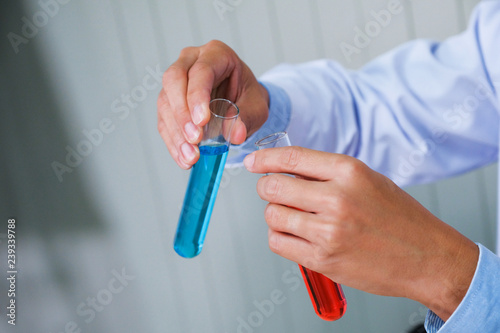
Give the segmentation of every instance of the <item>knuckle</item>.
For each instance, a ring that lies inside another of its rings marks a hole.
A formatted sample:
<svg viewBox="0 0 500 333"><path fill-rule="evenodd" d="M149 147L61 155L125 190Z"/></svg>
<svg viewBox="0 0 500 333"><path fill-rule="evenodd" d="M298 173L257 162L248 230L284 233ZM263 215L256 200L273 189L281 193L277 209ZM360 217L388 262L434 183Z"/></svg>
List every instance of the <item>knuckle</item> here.
<svg viewBox="0 0 500 333"><path fill-rule="evenodd" d="M336 196L331 196L325 204L332 216L336 221L344 221L348 219L350 214L351 208L351 204L349 200L344 196L338 195L334 195Z"/></svg>
<svg viewBox="0 0 500 333"><path fill-rule="evenodd" d="M215 39L210 41L205 45L208 48L223 48L227 47L227 45L221 41Z"/></svg>
<svg viewBox="0 0 500 333"><path fill-rule="evenodd" d="M205 62L201 61L197 61L189 70L188 73L189 78L191 78L199 75L202 73L207 72L211 72L211 68L209 64Z"/></svg>
<svg viewBox="0 0 500 333"><path fill-rule="evenodd" d="M165 88L169 86L171 82L173 82L177 81L180 77L185 76L186 76L186 70L182 67L176 63L174 63L165 71L162 77L162 83Z"/></svg>
<svg viewBox="0 0 500 333"><path fill-rule="evenodd" d="M338 212L344 207L345 203L345 199L343 195L341 190L334 187L330 186L328 187L324 187L318 191L317 199L320 206L324 208L332 217L336 217Z"/></svg>
<svg viewBox="0 0 500 333"><path fill-rule="evenodd" d="M292 211L283 208L283 207L271 204L266 207L265 218L269 226L277 230L293 234L295 234L298 228L300 221L300 216Z"/></svg>
<svg viewBox="0 0 500 333"><path fill-rule="evenodd" d="M320 246L316 246L314 249L314 259L315 257L317 263L321 266L327 264L331 256L331 252L324 247Z"/></svg>
<svg viewBox="0 0 500 333"><path fill-rule="evenodd" d="M264 189L265 194L266 194L271 201L275 201L280 197L282 190L282 184L279 178L277 177L267 176L270 177L265 184Z"/></svg>
<svg viewBox="0 0 500 333"><path fill-rule="evenodd" d="M168 108L168 100L167 100L165 92L162 90L161 90L158 96L157 101L157 108L159 113L164 110L167 110Z"/></svg>
<svg viewBox="0 0 500 333"><path fill-rule="evenodd" d="M352 180L357 179L365 173L367 168L365 164L359 160L354 158L348 158L346 157L341 163L340 161L339 169L344 179Z"/></svg>
<svg viewBox="0 0 500 333"><path fill-rule="evenodd" d="M264 213L265 220L267 221L270 226L274 226L279 217L279 213L277 211L276 207L270 204L268 204Z"/></svg>
<svg viewBox="0 0 500 333"><path fill-rule="evenodd" d="M338 195L323 196L327 197L321 204L325 207L328 213L328 217L323 220L323 224L319 230L318 236L324 246L329 249L336 249L346 235L347 226L352 220L352 210L353 204L345 196ZM353 208L357 209L359 208L355 207Z"/></svg>
<svg viewBox="0 0 500 333"><path fill-rule="evenodd" d="M299 147L289 147L291 148L285 150L283 158L284 165L290 170L295 170L297 166L300 162L301 150L303 150Z"/></svg>
<svg viewBox="0 0 500 333"><path fill-rule="evenodd" d="M326 246L329 248L336 245L337 244L339 239L338 240L339 235L337 227L333 224L326 224L323 228L322 233L322 237Z"/></svg>
<svg viewBox="0 0 500 333"><path fill-rule="evenodd" d="M298 231L301 220L301 216L295 212L290 212L292 213L288 214L286 221L287 225L287 229L290 233L294 234Z"/></svg>
<svg viewBox="0 0 500 333"><path fill-rule="evenodd" d="M180 54L179 58L184 58L190 56L197 48L198 47L189 46L188 47L184 47L180 52Z"/></svg>

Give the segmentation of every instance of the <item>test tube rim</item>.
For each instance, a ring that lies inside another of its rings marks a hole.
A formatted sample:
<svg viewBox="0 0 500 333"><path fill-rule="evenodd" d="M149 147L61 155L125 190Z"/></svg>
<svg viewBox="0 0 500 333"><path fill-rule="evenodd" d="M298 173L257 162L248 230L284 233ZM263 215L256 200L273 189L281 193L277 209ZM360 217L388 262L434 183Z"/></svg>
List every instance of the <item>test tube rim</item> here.
<svg viewBox="0 0 500 333"><path fill-rule="evenodd" d="M287 132L285 131L279 131L281 132L276 132L268 135L262 138L255 142L256 147L260 147L271 144L280 140L287 135ZM265 141L272 137L276 137L274 139L267 141Z"/></svg>
<svg viewBox="0 0 500 333"><path fill-rule="evenodd" d="M240 112L239 107L233 102L227 99L223 98L214 98L216 99L212 99L209 103L209 108L211 113L214 117L229 120L234 119L238 117ZM230 117L227 117L219 115L213 112L210 106L211 102L221 101L228 102L233 107L236 109L236 114Z"/></svg>

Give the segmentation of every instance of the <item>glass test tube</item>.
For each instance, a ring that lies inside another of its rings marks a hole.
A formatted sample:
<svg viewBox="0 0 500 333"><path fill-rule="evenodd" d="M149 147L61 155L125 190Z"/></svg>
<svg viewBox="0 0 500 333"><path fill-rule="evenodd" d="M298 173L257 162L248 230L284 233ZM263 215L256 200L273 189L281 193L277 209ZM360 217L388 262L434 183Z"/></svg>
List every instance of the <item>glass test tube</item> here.
<svg viewBox="0 0 500 333"><path fill-rule="evenodd" d="M313 306L317 315L324 320L334 321L340 319L346 311L346 300L341 285L334 282L325 276L309 269L301 265L299 266ZM286 132L279 132L267 136L256 142L258 149L272 148L279 147L291 146L288 136Z"/></svg>
<svg viewBox="0 0 500 333"><path fill-rule="evenodd" d="M209 122L203 127L203 138L199 144L200 158L192 169L174 241L174 249L181 256L187 258L195 257L201 252L219 186L230 146L230 137L233 126L239 114L239 109L235 104L225 99L213 99L209 105L211 116Z"/></svg>

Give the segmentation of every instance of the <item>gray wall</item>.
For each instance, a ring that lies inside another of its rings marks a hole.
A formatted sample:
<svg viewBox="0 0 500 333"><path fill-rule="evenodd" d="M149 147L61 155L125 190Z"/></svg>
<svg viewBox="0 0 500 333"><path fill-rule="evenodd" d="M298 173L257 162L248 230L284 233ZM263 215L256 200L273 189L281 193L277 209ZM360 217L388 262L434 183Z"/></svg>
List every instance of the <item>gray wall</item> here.
<svg viewBox="0 0 500 333"><path fill-rule="evenodd" d="M408 300L375 296L345 287L348 304L347 314L339 322L323 322L315 316L303 284L297 284L296 265L269 252L266 225L262 215L264 204L254 191L258 177L240 169L225 172L202 255L192 260L180 259L171 247L189 173L175 166L156 130L156 99L159 88L148 90L143 85L151 70L158 66L163 71L174 61L183 47L219 39L231 45L258 75L279 62L300 62L326 56L354 69L394 46L414 38L443 39L464 29L475 0L403 0L404 13L395 16L370 43L348 62L338 44L353 41L355 26L362 27L372 19L370 11L387 8L387 1L375 0L294 0L218 0L229 10L219 15L212 0L87 1L73 0L58 8L49 6L52 16L38 14L43 9L37 0L2 4L0 68L0 217L0 270L5 276L6 219L17 218L18 260L17 292L18 320L16 328L6 324L5 316L0 317L0 329L4 332L76 332L75 326L83 332L236 332L240 321L253 320L257 327L240 332L401 332L424 319L425 307ZM435 184L407 189L434 213L474 240L493 248L495 243L496 193L496 165ZM59 181L51 167L54 161L66 164L67 147L89 150ZM16 54L6 35L11 32L21 35L25 17L32 22L34 17L42 26L20 45ZM256 314L256 304L268 300L276 289L286 298L266 316ZM85 146L85 133L103 125L109 133L94 136L95 145ZM0 307L7 306L5 278L0 279ZM126 106L122 99L131 94L137 97L132 107ZM97 298L97 305L92 309L92 298ZM115 278L124 272L127 277Z"/></svg>

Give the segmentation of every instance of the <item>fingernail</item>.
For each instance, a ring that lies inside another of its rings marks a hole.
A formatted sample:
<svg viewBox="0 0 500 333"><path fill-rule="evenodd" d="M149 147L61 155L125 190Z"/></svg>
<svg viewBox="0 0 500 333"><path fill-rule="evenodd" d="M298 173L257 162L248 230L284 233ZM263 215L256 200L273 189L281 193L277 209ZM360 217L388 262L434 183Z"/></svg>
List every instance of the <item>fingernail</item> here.
<svg viewBox="0 0 500 333"><path fill-rule="evenodd" d="M188 140L189 142L194 143L197 138L198 138L200 131L200 129L195 125L191 122L187 122L184 127L185 132Z"/></svg>
<svg viewBox="0 0 500 333"><path fill-rule="evenodd" d="M202 121L204 117L204 114L203 109L201 105L197 105L194 107L193 114L193 120L196 125L199 125Z"/></svg>
<svg viewBox="0 0 500 333"><path fill-rule="evenodd" d="M255 159L254 153L251 153L245 157L243 162L247 170L251 171L250 169L252 168L254 163Z"/></svg>
<svg viewBox="0 0 500 333"><path fill-rule="evenodd" d="M181 146L181 151L184 158L184 161L187 163L191 161L195 158L195 151L191 144L184 142Z"/></svg>

